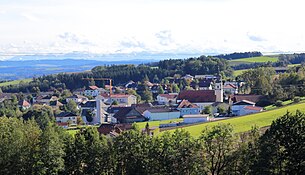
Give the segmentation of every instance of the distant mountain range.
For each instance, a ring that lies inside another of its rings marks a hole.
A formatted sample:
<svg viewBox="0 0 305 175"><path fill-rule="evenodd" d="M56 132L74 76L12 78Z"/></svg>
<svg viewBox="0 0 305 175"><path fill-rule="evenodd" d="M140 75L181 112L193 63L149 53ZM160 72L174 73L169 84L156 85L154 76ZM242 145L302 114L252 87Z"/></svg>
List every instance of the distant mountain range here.
<svg viewBox="0 0 305 175"><path fill-rule="evenodd" d="M181 54L177 55L173 54L148 54L144 53L136 54L118 54L102 55L94 54L80 53L74 52L76 53L62 54L46 54L24 55L15 55L11 57L0 62L0 80L13 80L36 77L43 75L45 75L66 72L80 72L90 70L96 66L103 65L136 64L134 65L143 64L159 61L159 60L168 59L187 58L200 56L200 54L196 55L192 54Z"/></svg>

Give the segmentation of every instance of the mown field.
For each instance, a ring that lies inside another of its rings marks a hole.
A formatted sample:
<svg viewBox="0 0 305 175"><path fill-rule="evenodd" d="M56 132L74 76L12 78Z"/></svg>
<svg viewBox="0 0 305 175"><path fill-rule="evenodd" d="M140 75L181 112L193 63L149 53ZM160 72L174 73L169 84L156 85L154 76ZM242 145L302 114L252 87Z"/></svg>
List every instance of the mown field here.
<svg viewBox="0 0 305 175"><path fill-rule="evenodd" d="M253 63L258 62L274 62L278 61L278 57L264 56L260 56L262 57L256 57L246 58L238 59L230 60L230 62L249 62Z"/></svg>
<svg viewBox="0 0 305 175"><path fill-rule="evenodd" d="M248 70L251 70L249 69L243 69L241 70L234 70L233 75L236 76L240 75L244 72Z"/></svg>
<svg viewBox="0 0 305 175"><path fill-rule="evenodd" d="M205 127L212 126L220 124L230 124L233 126L235 134L236 133L245 132L251 130L252 126L256 126L260 128L271 125L272 121L279 117L284 115L287 111L294 113L298 110L305 112L305 103L299 103L301 104L297 104L284 107L260 113L248 115L246 116L233 118L224 120L207 123L196 125L186 127L182 128L190 133L191 135L196 137L200 135L201 132ZM170 130L167 132L174 132L174 130Z"/></svg>
<svg viewBox="0 0 305 175"><path fill-rule="evenodd" d="M20 83L21 81L25 82L29 82L33 79L30 78L28 79L17 80L6 82L0 83L0 88L2 86L15 85Z"/></svg>

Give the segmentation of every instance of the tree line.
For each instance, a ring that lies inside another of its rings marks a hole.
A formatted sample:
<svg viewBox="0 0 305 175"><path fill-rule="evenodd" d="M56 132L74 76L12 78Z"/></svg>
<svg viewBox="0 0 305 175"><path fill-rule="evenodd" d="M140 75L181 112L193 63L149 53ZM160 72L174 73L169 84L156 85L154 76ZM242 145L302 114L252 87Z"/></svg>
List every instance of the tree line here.
<svg viewBox="0 0 305 175"><path fill-rule="evenodd" d="M261 135L256 127L247 133L235 134L231 125L218 125L204 128L199 137L193 137L187 132L183 130L177 130L171 134L167 132L158 136L150 136L139 130L135 124L133 129L125 132L113 138L107 137L98 133L97 129L93 127L83 128L73 137L50 121L41 128L34 119L25 120L14 118L0 117L0 174L117 174L143 175L148 174L246 174L302 174L305 170L305 149L304 145L305 139L305 114L297 111L295 114L289 113L275 120L267 131Z"/></svg>
<svg viewBox="0 0 305 175"><path fill-rule="evenodd" d="M228 60L210 57L201 56L197 58L163 60L156 63L146 64L135 66L137 65L121 65L95 66L90 72L76 73L64 73L42 76L34 79L30 82L21 82L17 85L13 85L2 87L2 92L12 92L16 93L20 92L29 93L29 92L34 93L41 91L46 91L54 89L67 89L74 90L80 88L87 87L88 85L92 85L92 81L85 80L82 78L99 78L101 77L114 79L113 80L114 85L121 85L126 83L131 80L137 82L143 80L146 76L151 81L157 78L160 80L177 75L182 76L186 74L190 74L194 75L199 74L219 74L225 76L231 76L233 71L229 65ZM102 86L109 82L95 81L96 85Z"/></svg>
<svg viewBox="0 0 305 175"><path fill-rule="evenodd" d="M290 68L287 72L283 73L277 75L273 67L260 67L255 69L251 69L244 72L236 78L238 81L242 81L246 82L245 86L240 89L241 92L249 92L253 94L263 95L266 96L270 103L274 103L277 101L295 100L298 101L299 97L305 96L305 67L301 65L299 66Z"/></svg>
<svg viewBox="0 0 305 175"><path fill-rule="evenodd" d="M254 52L236 52L228 54L222 54L214 56L214 57L221 58L228 60L231 60L243 58L247 58L256 57L263 56L263 54L262 53L257 51L252 51Z"/></svg>

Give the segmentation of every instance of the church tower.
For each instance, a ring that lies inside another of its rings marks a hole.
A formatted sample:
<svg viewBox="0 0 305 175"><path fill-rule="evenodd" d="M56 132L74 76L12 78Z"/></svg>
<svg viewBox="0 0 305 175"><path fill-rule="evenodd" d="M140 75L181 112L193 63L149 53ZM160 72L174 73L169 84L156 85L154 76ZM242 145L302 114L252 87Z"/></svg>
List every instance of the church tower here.
<svg viewBox="0 0 305 175"><path fill-rule="evenodd" d="M223 85L221 79L219 82L218 80L215 84L215 91L214 89L216 97L216 102L223 102Z"/></svg>

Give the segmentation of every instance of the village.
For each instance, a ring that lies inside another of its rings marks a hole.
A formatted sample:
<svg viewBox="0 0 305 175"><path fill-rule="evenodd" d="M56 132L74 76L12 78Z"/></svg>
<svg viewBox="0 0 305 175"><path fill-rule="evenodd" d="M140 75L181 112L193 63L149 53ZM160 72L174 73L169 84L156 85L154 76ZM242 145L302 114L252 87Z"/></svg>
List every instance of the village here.
<svg viewBox="0 0 305 175"><path fill-rule="evenodd" d="M19 108L25 110L30 108L34 105L42 105L49 106L55 111L60 111L71 101L76 104L78 112L55 112L55 120L58 125L68 129L74 128L80 125L92 125L99 126L99 132L106 135L125 130L130 129L133 123L138 122L159 121L168 120L170 122L159 125L160 128L181 126L186 125L207 122L255 113L262 112L263 108L255 105L262 99L262 95L239 94L240 90L246 84L242 82L230 81L222 81L221 76L207 75L191 75L187 74L179 79L190 83L189 84L191 88L174 93L168 91L168 85L144 81L145 85L149 90L153 96L153 101L138 103L137 96L126 92L130 90L138 91L138 83L130 81L120 86L115 86L107 85L103 88L93 85L86 88L75 90L72 95L61 100L51 92L41 92L30 101L22 99L18 103ZM2 93L2 100L8 99L10 94ZM182 119L173 123L174 119ZM177 79L170 82L174 84Z"/></svg>

